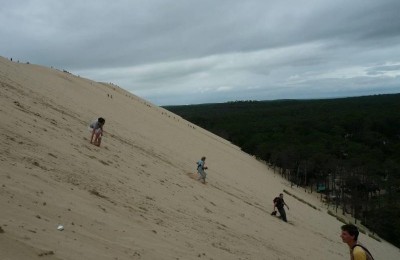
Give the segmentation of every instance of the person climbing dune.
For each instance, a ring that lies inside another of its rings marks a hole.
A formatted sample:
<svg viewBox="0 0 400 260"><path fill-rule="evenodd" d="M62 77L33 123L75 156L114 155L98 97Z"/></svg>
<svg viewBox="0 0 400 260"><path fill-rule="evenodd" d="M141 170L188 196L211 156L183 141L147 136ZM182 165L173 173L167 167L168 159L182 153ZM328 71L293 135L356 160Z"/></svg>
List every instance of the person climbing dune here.
<svg viewBox="0 0 400 260"><path fill-rule="evenodd" d="M100 146L102 137L103 135L103 127L105 123L105 119L101 117L96 120L90 124L90 127L92 130L90 141L90 143L96 145L96 146Z"/></svg>
<svg viewBox="0 0 400 260"><path fill-rule="evenodd" d="M205 166L205 162L206 158L204 155L197 163L198 180L201 181L202 181L203 184L205 184L206 175L207 175L205 171L203 171L209 168Z"/></svg>
<svg viewBox="0 0 400 260"><path fill-rule="evenodd" d="M348 245L350 252L350 256L351 260L372 260L374 259L368 249L364 246L358 242L359 231L357 226L356 226L352 224L346 224L342 226L341 227L341 231L342 231L340 236L342 239L342 241Z"/></svg>
<svg viewBox="0 0 400 260"><path fill-rule="evenodd" d="M279 193L281 194L273 200L274 206L273 213L272 211L271 215L276 215L276 211L275 209L277 208L279 212L280 216L280 217L283 221L287 222L287 220L286 213L284 207L285 205L289 211L289 208L287 204L285 202L283 198L283 193Z"/></svg>

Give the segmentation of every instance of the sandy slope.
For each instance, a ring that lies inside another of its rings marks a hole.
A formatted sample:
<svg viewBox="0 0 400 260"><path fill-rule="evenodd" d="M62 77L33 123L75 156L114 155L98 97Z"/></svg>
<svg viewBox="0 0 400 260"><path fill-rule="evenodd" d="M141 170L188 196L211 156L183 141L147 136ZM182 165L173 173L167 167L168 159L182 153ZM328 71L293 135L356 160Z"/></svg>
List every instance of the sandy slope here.
<svg viewBox="0 0 400 260"><path fill-rule="evenodd" d="M326 209L314 196L290 187L264 165L228 142L202 129L111 84L98 83L60 71L30 64L15 63L0 57L0 191L0 225L4 233L0 233L0 259L206 259L348 259L347 249L338 236L341 223L326 213ZM291 224L287 224L269 215L272 208L272 198L284 189L318 207L316 210L287 195L286 200L291 208L287 213ZM360 238L371 250L377 259L400 259L400 250L385 242L379 242L365 235ZM106 118L106 132L101 149L89 144L88 124L99 115ZM207 155L209 183L204 185L189 177L195 170L195 162L203 155ZM59 223L66 228L62 231L56 230Z"/></svg>

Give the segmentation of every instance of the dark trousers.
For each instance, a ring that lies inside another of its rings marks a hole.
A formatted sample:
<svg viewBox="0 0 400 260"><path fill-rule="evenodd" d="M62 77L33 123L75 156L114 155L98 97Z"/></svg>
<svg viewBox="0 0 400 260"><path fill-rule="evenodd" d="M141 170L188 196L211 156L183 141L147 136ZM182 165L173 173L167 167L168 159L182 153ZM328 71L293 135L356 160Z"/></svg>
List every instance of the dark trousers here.
<svg viewBox="0 0 400 260"><path fill-rule="evenodd" d="M280 218L284 221L287 222L286 213L283 207L282 208L278 208L279 214L280 214Z"/></svg>

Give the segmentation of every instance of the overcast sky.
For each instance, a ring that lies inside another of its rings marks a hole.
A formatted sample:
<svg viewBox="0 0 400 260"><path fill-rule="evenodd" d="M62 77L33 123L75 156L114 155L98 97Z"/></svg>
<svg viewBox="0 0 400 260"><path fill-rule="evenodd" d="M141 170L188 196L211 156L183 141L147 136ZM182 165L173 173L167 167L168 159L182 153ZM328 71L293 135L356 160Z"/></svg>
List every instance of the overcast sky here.
<svg viewBox="0 0 400 260"><path fill-rule="evenodd" d="M7 58L67 70L74 74L98 81L114 83L127 90L158 105L210 103L240 100L261 100L319 98L354 96L400 92L400 0L141 0L30 0L0 0L0 55Z"/></svg>

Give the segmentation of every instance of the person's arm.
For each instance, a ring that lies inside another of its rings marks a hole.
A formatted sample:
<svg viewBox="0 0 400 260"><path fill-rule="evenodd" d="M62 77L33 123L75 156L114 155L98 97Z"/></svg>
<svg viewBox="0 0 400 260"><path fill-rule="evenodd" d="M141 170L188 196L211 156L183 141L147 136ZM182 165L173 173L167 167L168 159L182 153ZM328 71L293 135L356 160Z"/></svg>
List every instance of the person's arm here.
<svg viewBox="0 0 400 260"><path fill-rule="evenodd" d="M202 161L201 165L203 170L207 169L207 167L205 165L205 161Z"/></svg>
<svg viewBox="0 0 400 260"><path fill-rule="evenodd" d="M284 202L284 206L285 204L288 210L289 210L289 206L285 203L287 202Z"/></svg>

